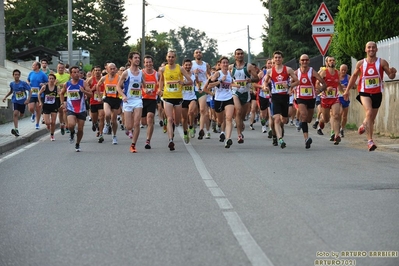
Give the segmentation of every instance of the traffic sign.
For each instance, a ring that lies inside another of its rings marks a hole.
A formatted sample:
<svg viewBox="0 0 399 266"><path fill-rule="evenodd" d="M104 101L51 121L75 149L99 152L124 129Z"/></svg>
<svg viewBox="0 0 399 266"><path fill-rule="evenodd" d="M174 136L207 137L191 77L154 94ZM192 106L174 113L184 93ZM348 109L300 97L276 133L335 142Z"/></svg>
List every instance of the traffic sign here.
<svg viewBox="0 0 399 266"><path fill-rule="evenodd" d="M332 36L329 34L321 35L323 34L319 34L315 35L312 35L313 38L320 52L324 57L328 49L332 39Z"/></svg>
<svg viewBox="0 0 399 266"><path fill-rule="evenodd" d="M322 2L312 22L312 25L333 25L334 23L334 21L331 15L324 2Z"/></svg>
<svg viewBox="0 0 399 266"><path fill-rule="evenodd" d="M329 11L324 2L320 6L312 22L312 36L321 54L325 56L331 42L332 36L334 32L334 21Z"/></svg>

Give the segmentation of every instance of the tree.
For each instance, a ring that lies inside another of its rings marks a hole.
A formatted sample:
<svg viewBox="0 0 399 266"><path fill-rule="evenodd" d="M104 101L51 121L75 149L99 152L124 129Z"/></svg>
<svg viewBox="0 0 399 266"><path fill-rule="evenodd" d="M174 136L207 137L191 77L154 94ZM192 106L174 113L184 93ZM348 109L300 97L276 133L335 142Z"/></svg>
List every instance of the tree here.
<svg viewBox="0 0 399 266"><path fill-rule="evenodd" d="M145 36L145 45L146 55L151 55L153 58L153 64L155 69L159 69L158 68L162 63L166 61L166 55L169 49L170 45L166 32L160 33L158 33L158 32L154 30L150 32L150 36ZM131 51L141 51L141 39L142 38L138 39L136 44L131 46Z"/></svg>
<svg viewBox="0 0 399 266"><path fill-rule="evenodd" d="M266 21L268 25L263 27L266 32L263 36L263 46L264 54L270 56L277 50L282 51L286 60L289 60L293 58L299 58L301 54L307 53L310 57L320 54L312 38L312 30L311 23L319 7L320 1L318 0L288 0L284 1L280 0L261 0L265 8L269 10L269 15L265 16ZM331 14L334 15L337 11L339 0L326 0L325 2L328 7Z"/></svg>
<svg viewBox="0 0 399 266"><path fill-rule="evenodd" d="M170 30L169 35L169 39L171 46L176 52L178 58L176 62L181 62L184 58L188 58L193 59L193 54L196 49L200 49L203 54L203 60L211 65L214 65L218 59L217 41L214 39L206 37L206 33L190 27L180 27L178 31L174 30Z"/></svg>
<svg viewBox="0 0 399 266"><path fill-rule="evenodd" d="M33 48L44 44L47 48L55 50L64 47L67 42L67 1L49 0L45 2L37 0L9 0L5 2L5 11L6 43L7 59L15 59L15 53L21 52L25 49Z"/></svg>
<svg viewBox="0 0 399 266"><path fill-rule="evenodd" d="M368 41L376 41L399 35L399 15L399 4L397 0L365 0L361 1L347 0L340 0L339 11L336 21L336 29L339 33L338 38L338 42L344 52L348 55L358 59L364 57L365 53L364 51L365 45Z"/></svg>

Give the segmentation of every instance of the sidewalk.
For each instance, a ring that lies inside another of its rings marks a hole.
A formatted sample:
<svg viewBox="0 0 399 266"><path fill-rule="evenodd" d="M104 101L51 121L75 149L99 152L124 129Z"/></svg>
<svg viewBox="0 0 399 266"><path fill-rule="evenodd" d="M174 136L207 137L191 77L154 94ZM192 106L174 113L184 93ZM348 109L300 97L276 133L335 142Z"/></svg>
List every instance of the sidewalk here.
<svg viewBox="0 0 399 266"><path fill-rule="evenodd" d="M31 122L30 117L19 120L18 127L19 132L20 136L16 137L11 134L11 129L15 128L13 122L0 125L0 154L4 153L15 148L24 144L30 142L39 137L46 134L49 134L45 124L40 124L40 129L35 129L35 123ZM59 124L56 124L56 127L59 127Z"/></svg>

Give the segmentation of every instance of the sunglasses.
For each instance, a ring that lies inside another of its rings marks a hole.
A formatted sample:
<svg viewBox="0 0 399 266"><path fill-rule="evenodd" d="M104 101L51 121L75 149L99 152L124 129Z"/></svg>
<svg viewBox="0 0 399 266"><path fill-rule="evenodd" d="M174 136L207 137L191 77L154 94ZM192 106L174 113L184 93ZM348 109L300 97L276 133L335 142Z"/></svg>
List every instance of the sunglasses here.
<svg viewBox="0 0 399 266"><path fill-rule="evenodd" d="M302 59L299 61L309 61L309 59Z"/></svg>

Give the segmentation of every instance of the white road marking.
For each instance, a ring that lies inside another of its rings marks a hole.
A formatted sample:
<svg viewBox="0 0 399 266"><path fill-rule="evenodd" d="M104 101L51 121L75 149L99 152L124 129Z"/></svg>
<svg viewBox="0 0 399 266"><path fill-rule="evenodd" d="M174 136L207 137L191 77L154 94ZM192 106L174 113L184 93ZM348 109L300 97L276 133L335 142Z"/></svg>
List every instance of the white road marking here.
<svg viewBox="0 0 399 266"><path fill-rule="evenodd" d="M190 143L189 144L185 144L185 146L191 157L192 157L198 171L206 186L210 191L222 212L228 224L239 244L253 266L273 266L273 264L263 251L249 232L239 216L237 212L233 211L234 208L223 192L218 186L210 174L201 158ZM183 139L183 131L181 126L177 128L181 138Z"/></svg>

